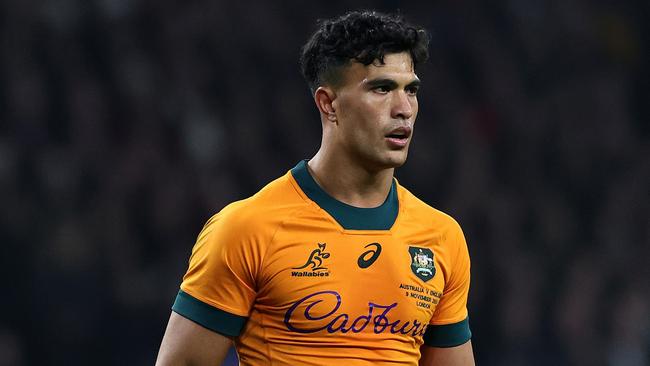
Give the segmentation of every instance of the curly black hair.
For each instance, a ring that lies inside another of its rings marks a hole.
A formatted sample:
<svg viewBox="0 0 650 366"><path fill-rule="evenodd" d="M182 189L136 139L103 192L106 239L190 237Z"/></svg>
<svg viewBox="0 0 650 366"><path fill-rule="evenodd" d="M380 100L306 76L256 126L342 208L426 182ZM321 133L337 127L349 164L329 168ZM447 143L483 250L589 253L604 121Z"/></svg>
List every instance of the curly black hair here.
<svg viewBox="0 0 650 366"><path fill-rule="evenodd" d="M428 59L428 46L429 38L427 33L424 29L408 23L399 15L384 14L374 11L351 11L335 19L319 21L319 27L302 48L300 60L301 71L312 93L321 85L327 84L336 85L340 80L340 69L353 60L368 65L376 60L383 64L385 54L390 53L409 52L415 67Z"/></svg>

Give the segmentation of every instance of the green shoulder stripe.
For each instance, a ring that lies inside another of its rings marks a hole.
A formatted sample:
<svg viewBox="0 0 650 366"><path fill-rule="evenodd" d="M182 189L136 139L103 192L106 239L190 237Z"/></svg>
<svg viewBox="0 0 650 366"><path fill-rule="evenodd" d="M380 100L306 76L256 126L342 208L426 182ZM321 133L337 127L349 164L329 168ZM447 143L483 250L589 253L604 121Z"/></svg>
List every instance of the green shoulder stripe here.
<svg viewBox="0 0 650 366"><path fill-rule="evenodd" d="M443 325L429 325L423 337L424 344L433 347L441 347L445 348L458 346L463 344L470 340L472 335L469 325L468 318L458 323Z"/></svg>
<svg viewBox="0 0 650 366"><path fill-rule="evenodd" d="M180 289L171 310L182 316L199 324L206 328L226 336L235 337L240 334L246 322L247 318L229 313L207 304L193 297L181 290Z"/></svg>

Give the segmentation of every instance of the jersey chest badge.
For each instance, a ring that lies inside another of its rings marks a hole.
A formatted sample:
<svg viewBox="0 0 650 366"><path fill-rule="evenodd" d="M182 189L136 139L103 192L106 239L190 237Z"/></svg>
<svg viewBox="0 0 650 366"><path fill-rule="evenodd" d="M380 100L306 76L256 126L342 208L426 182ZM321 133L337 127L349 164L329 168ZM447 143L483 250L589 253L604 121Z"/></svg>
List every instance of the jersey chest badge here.
<svg viewBox="0 0 650 366"><path fill-rule="evenodd" d="M409 252L411 260L411 270L417 277L426 282L435 276L436 272L434 261L434 254L431 250L427 248L423 248L419 247L409 246Z"/></svg>

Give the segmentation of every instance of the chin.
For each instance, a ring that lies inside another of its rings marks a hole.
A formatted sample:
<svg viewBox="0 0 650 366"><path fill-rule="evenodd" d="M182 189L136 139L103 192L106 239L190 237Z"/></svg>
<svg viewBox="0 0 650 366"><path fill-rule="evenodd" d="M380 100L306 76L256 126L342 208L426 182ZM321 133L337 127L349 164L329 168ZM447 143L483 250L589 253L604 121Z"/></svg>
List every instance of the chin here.
<svg viewBox="0 0 650 366"><path fill-rule="evenodd" d="M383 162L385 166L385 168L398 168L405 164L405 163L407 159L407 155L405 152L401 152L398 154L393 154L395 153L388 154L390 155L386 157Z"/></svg>
<svg viewBox="0 0 650 366"><path fill-rule="evenodd" d="M406 159L402 159L402 160L397 161L392 164L391 168L398 168L405 164L406 163Z"/></svg>
<svg viewBox="0 0 650 366"><path fill-rule="evenodd" d="M406 162L407 156L407 151L385 151L378 154L372 154L364 155L360 156L362 163L368 169L375 171L397 168L401 167Z"/></svg>

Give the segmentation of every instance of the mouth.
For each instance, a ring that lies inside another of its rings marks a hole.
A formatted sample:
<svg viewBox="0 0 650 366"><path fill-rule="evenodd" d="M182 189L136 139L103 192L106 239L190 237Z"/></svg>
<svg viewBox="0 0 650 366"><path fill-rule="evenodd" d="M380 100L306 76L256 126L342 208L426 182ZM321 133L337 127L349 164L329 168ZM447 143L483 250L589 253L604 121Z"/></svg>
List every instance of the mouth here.
<svg viewBox="0 0 650 366"><path fill-rule="evenodd" d="M387 134L385 136L391 146L400 148L406 146L408 140L411 135L412 131L412 127L408 127L399 127L392 130Z"/></svg>

